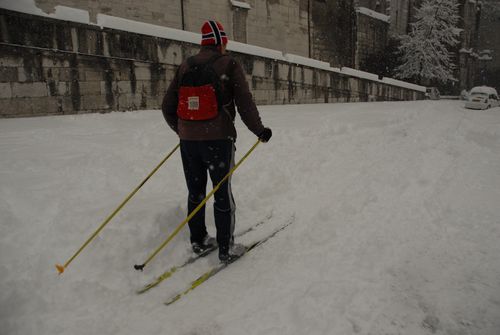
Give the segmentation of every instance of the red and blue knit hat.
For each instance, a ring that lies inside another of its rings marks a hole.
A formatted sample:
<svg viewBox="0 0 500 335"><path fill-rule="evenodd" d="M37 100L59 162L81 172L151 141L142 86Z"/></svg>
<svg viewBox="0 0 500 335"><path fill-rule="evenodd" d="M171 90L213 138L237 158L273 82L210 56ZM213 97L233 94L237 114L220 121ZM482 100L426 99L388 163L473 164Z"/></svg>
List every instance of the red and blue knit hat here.
<svg viewBox="0 0 500 335"><path fill-rule="evenodd" d="M201 28L202 36L201 46L214 45L218 45L227 44L228 39L223 27L220 23L216 21L210 20L211 21L206 21Z"/></svg>

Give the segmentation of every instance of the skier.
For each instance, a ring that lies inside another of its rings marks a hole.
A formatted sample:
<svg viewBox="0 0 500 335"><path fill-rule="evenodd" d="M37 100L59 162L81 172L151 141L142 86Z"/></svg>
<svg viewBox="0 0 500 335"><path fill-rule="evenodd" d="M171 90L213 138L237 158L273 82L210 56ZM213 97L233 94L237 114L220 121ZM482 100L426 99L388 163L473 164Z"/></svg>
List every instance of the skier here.
<svg viewBox="0 0 500 335"><path fill-rule="evenodd" d="M271 129L264 127L246 81L244 72L240 64L225 52L228 38L222 25L216 21L206 21L201 28L202 36L200 52L184 61L178 68L174 78L168 88L162 104L162 112L168 124L179 136L182 161L188 192L188 213L192 212L203 200L206 194L207 170L214 186L220 182L234 165L235 140L237 136L234 124L235 114L235 105L244 124L263 142L268 142L272 135ZM216 229L216 240L208 235L205 223L205 208L203 207L189 222L191 245L194 253L199 254L218 245L220 262L230 263L237 256L232 248L234 243L235 206L231 188L231 182L229 178L214 194L214 213Z"/></svg>

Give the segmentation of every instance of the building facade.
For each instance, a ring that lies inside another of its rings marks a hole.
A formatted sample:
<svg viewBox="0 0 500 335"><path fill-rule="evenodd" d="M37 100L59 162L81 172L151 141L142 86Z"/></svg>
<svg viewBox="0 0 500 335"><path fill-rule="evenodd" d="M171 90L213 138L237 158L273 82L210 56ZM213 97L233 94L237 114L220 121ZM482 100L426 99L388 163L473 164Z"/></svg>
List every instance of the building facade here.
<svg viewBox="0 0 500 335"><path fill-rule="evenodd" d="M88 10L91 22L97 22L97 15L100 13L119 17L198 33L203 22L209 19L216 19L223 24L231 39L241 42L329 62L333 66L354 66L355 28L355 14L353 0L209 0L205 1L187 0L144 0L140 2L134 1L110 0L105 1L85 0L35 0L37 6L47 13L55 12L57 5Z"/></svg>

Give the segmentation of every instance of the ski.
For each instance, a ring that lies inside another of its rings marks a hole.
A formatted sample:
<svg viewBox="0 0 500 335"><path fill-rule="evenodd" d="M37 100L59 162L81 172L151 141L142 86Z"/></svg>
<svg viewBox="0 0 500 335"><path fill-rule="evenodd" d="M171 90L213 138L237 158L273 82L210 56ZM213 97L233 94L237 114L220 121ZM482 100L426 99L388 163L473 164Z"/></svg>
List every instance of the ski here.
<svg viewBox="0 0 500 335"><path fill-rule="evenodd" d="M172 267L164 272L149 283L145 285L140 289L135 292L138 294L142 294L155 287L165 280L171 277L174 273L183 268L212 253L217 247L208 249L200 254L189 257L188 259L179 265ZM240 237L254 230L268 221L272 217L272 213L270 213L265 220L262 220L248 228L242 231L235 235L235 237Z"/></svg>
<svg viewBox="0 0 500 335"><path fill-rule="evenodd" d="M229 263L220 263L204 273L195 280L185 289L179 293L175 295L165 302L165 305L171 305L208 280L224 269L238 260L246 254L257 247L265 243L272 238L282 231L294 222L294 216L292 216L291 220L262 239L256 241L245 247L244 251Z"/></svg>

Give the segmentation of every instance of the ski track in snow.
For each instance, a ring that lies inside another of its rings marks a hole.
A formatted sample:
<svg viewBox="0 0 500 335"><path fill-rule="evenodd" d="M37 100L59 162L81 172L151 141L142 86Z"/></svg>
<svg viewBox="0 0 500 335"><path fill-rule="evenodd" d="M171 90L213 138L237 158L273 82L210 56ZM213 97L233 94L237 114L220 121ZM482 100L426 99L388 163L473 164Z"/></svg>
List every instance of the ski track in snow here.
<svg viewBox="0 0 500 335"><path fill-rule="evenodd" d="M499 335L500 323L500 108L483 111L465 110L458 101L264 106L260 108L264 123L274 130L270 143L260 145L232 178L237 207L237 232L263 219L267 223L240 238L241 243L250 243L295 216L295 223L170 307L162 303L217 261L214 255L184 269L143 296L134 291L172 265L178 264L190 255L188 231L184 229L142 273L134 271L132 265L143 261L185 217L186 193L179 154L174 155L69 267L61 277L57 275L53 264L65 262L111 212L178 142L157 111L0 120L0 334L181 334L394 334ZM257 140L238 120L237 160ZM207 227L214 234L212 201L207 208Z"/></svg>

